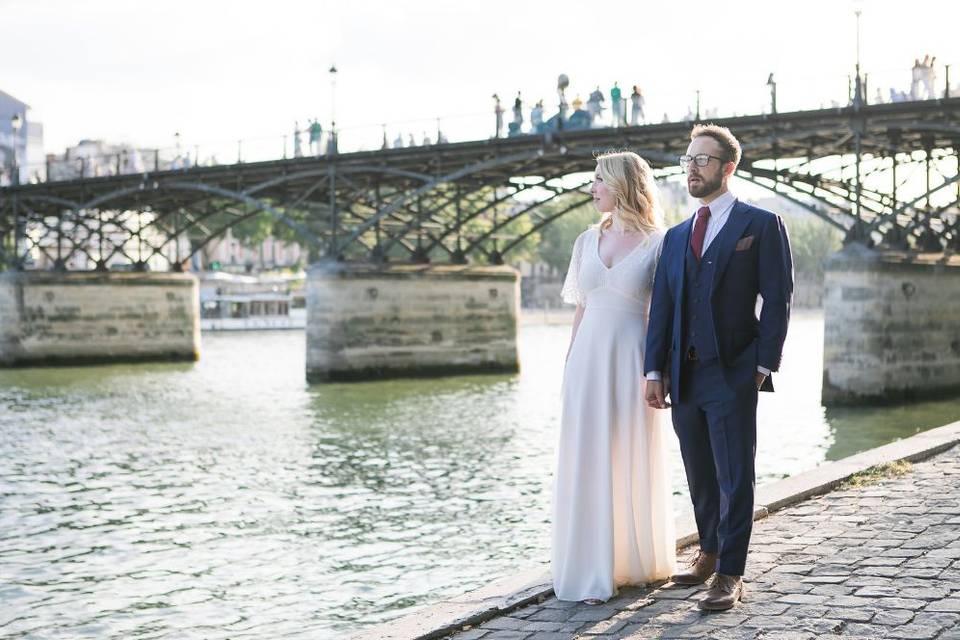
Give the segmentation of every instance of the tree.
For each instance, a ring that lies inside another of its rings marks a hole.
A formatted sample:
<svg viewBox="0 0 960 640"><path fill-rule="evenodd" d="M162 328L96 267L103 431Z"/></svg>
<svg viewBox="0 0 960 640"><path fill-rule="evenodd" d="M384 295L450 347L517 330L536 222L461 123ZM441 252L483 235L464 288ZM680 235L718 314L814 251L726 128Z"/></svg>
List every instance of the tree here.
<svg viewBox="0 0 960 640"><path fill-rule="evenodd" d="M831 225L811 215L809 216L791 218L787 225L794 262L794 269L797 276L816 281L823 281L825 263L829 255L839 250L842 245L843 233Z"/></svg>
<svg viewBox="0 0 960 640"><path fill-rule="evenodd" d="M535 255L559 274L564 274L568 267L574 243L577 237L592 224L598 223L600 216L589 201L567 212L540 230L540 242ZM583 197L582 194L564 194L539 207L540 216L546 217L558 213Z"/></svg>

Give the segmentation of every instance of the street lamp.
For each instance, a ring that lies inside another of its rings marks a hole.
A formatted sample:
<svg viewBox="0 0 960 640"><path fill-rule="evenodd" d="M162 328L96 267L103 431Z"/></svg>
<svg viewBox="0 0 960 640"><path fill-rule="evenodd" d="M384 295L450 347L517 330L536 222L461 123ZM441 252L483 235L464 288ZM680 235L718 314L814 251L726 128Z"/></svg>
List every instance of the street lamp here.
<svg viewBox="0 0 960 640"><path fill-rule="evenodd" d="M18 112L11 117L12 141L12 175L11 180L12 184L17 185L19 184L19 172L17 148L19 136L19 132L22 126L22 119Z"/></svg>
<svg viewBox="0 0 960 640"><path fill-rule="evenodd" d="M860 69L860 23L861 11L859 8L854 11L856 19L856 45L855 76L855 84L854 105L861 106L863 99L863 91L861 74Z"/></svg>
<svg viewBox="0 0 960 640"><path fill-rule="evenodd" d="M24 262L20 252L20 240L21 236L25 236L25 225L19 216L18 207L18 198L14 197L13 202L14 226L14 244L13 248L14 252L15 268L22 271L24 267ZM19 184L19 170L17 152L17 145L20 131L22 124L22 118L17 112L11 117L12 141L12 169L11 184L15 186Z"/></svg>
<svg viewBox="0 0 960 640"><path fill-rule="evenodd" d="M859 77L860 59L860 19L862 12L859 8L854 11L856 19L856 72Z"/></svg>
<svg viewBox="0 0 960 640"><path fill-rule="evenodd" d="M335 99L336 77L338 71L334 63L329 69L331 88L331 130L335 130Z"/></svg>
<svg viewBox="0 0 960 640"><path fill-rule="evenodd" d="M337 152L337 138L335 118L335 100L336 78L338 71L334 63L329 70L329 74L331 86L331 127L328 139L328 153L332 154Z"/></svg>
<svg viewBox="0 0 960 640"><path fill-rule="evenodd" d="M564 121L566 117L568 106L565 96L565 91L569 86L569 78L566 73L558 75L557 89L559 101L558 105L557 128L559 130L563 129Z"/></svg>
<svg viewBox="0 0 960 640"><path fill-rule="evenodd" d="M771 114L777 114L776 97L776 82L774 78L774 73L771 72L768 77L766 85L770 87L771 95Z"/></svg>

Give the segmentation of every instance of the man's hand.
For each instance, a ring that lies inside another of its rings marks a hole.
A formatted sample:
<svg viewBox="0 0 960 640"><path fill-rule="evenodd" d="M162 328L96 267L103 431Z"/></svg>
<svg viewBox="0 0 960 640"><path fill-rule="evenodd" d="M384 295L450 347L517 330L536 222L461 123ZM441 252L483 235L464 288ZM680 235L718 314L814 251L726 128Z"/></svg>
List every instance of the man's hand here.
<svg viewBox="0 0 960 640"><path fill-rule="evenodd" d="M766 375L758 371L755 375L755 381L757 389L759 390L763 383L766 378Z"/></svg>
<svg viewBox="0 0 960 640"><path fill-rule="evenodd" d="M645 395L648 406L657 409L668 409L671 405L665 401L665 390L664 381L660 380L646 380L646 391Z"/></svg>

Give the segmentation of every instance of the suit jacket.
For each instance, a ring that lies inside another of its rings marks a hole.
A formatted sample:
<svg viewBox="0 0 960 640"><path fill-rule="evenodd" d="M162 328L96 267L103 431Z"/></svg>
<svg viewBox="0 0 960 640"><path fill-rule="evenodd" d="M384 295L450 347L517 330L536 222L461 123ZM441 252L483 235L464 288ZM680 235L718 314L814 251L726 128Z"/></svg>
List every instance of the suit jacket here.
<svg viewBox="0 0 960 640"><path fill-rule="evenodd" d="M774 213L737 201L714 243L718 243L717 265L710 290L710 321L725 379L733 389L753 381L758 365L773 371L778 371L787 330L793 289L793 267L788 235L782 219ZM690 242L694 218L690 218L668 230L664 238L661 255L655 274L645 351L644 372L659 371L671 377L670 395L674 402L680 401L680 390L685 258ZM773 391L772 377L768 376L760 390ZM759 319L755 311L758 294L764 299Z"/></svg>

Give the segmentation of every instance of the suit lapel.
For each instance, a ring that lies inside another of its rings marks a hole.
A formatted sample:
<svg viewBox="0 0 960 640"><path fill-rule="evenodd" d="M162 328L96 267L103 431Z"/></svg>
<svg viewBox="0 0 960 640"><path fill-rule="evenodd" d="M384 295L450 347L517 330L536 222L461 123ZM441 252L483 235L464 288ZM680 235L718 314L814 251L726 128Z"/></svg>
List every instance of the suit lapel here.
<svg viewBox="0 0 960 640"><path fill-rule="evenodd" d="M726 268L735 250L736 244L750 221L750 217L744 213L749 206L737 200L733 207L719 235L714 242L718 243L717 265L715 269L711 292L715 288Z"/></svg>
<svg viewBox="0 0 960 640"><path fill-rule="evenodd" d="M678 291L675 298L678 302L682 300L684 288L687 252L689 251L690 237L692 230L693 222L693 218L689 218L683 222L678 230L680 242L681 242L680 249L674 257L674 273L678 274Z"/></svg>

